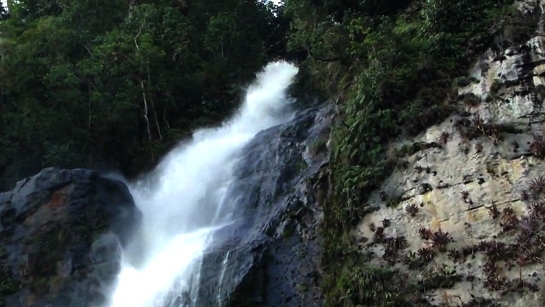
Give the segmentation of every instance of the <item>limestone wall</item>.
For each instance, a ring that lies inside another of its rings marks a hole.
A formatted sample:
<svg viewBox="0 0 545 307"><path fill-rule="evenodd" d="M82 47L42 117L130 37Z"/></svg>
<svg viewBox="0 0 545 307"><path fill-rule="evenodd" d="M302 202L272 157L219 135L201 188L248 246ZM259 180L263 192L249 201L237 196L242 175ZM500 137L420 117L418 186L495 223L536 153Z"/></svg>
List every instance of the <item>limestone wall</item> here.
<svg viewBox="0 0 545 307"><path fill-rule="evenodd" d="M369 200L369 204L381 207L378 211L367 215L356 230L362 251L371 254L375 264L389 265L399 269L405 279L425 287L427 282L443 283L439 290L429 290L424 297L432 305L458 306L470 302L487 302L485 306L545 306L545 274L545 203L543 199L545 188L545 144L543 140L545 127L545 113L543 109L545 94L545 37L538 34L522 46L513 46L497 52L489 51L476 62L469 74L477 80L467 86L459 89L458 105L461 111L453 115L439 125L431 127L415 139L393 144L390 153L397 154L413 144L436 142L435 146L404 157L407 167L398 169L386 180L380 191L375 191ZM537 2L528 1L519 3L526 10L541 10ZM424 239L435 234L436 239Z"/></svg>

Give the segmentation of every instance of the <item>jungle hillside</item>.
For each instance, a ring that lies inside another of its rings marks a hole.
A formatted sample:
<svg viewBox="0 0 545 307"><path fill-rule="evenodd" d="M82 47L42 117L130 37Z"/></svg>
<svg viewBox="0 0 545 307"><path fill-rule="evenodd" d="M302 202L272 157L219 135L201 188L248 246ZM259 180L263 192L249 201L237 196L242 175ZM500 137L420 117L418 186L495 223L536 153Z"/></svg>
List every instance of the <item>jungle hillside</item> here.
<svg viewBox="0 0 545 307"><path fill-rule="evenodd" d="M49 166L69 168L115 169L130 177L150 169L166 151L196 128L217 124L233 112L244 92L244 87L267 62L278 59L298 62L302 69L293 94L301 96L312 95L330 100L337 109L337 122L332 129L333 156L330 163L331 179L322 228L325 306L407 306L400 293L388 282L391 272L378 268L367 268L363 256L353 245L350 232L366 213L365 199L395 167L395 160L388 157L385 144L401 136L410 136L443 119L455 109L450 100L456 83L467 82L466 69L479 53L489 48L500 48L527 40L538 22L514 9L512 0L344 0L286 0L277 5L261 0L91 0L9 0L0 14L0 189L10 189L15 181Z"/></svg>

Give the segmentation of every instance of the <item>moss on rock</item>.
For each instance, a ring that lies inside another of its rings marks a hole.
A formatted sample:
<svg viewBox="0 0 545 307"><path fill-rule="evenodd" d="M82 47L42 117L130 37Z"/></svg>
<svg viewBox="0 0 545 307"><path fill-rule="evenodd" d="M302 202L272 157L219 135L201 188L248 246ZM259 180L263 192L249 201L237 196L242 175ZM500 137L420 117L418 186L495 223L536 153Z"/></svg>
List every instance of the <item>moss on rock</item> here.
<svg viewBox="0 0 545 307"><path fill-rule="evenodd" d="M339 121L332 131L334 152L331 163L331 184L324 208L323 234L325 242L322 262L326 276L324 286L325 306L344 306L373 305L360 286L365 284L363 276L382 276L387 273L360 259L361 253L354 242L347 238L369 209L365 200L381 183L398 164L399 157L387 155L385 144L401 136L409 137L444 119L458 109L456 81L467 74L466 70L477 55L498 42L513 43L523 38L522 33L505 38L504 31L523 28L525 32L535 29L536 17L527 18L512 7L513 1L502 0L471 1L467 0L435 1L413 1L405 14L379 15L373 16L369 10L360 14L348 14L336 26L336 33L342 33L341 28L347 32L345 52L340 52L340 61L324 64L316 58L310 60L307 67L329 77L324 80L332 95L338 96ZM412 297L409 291L397 291L378 285L377 296L381 306L400 305L404 300ZM458 276L447 276L438 281L433 278L428 285L439 287ZM338 86L331 89L331 78L336 78ZM341 46L331 46L330 50L340 50ZM406 149L412 153L415 146ZM370 274L365 272L384 272Z"/></svg>
<svg viewBox="0 0 545 307"><path fill-rule="evenodd" d="M1 243L0 262L4 271L0 271L0 301L9 298L23 302L25 306L45 306L76 305L89 306L102 303L103 299L99 289L112 281L119 268L119 243L125 242L140 219L140 213L136 208L127 187L123 183L104 178L92 171L84 170L63 170L51 168L43 170L40 174L22 181L14 191L0 194L0 216L11 218L12 224L4 224L0 234Z"/></svg>

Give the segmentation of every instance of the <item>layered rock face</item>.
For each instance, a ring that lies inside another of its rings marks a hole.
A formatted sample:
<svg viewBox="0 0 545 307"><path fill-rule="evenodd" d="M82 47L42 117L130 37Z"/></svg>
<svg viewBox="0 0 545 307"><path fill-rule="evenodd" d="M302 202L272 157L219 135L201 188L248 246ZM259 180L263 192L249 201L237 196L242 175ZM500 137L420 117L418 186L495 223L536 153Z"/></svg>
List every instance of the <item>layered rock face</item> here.
<svg viewBox="0 0 545 307"><path fill-rule="evenodd" d="M389 266L397 270L406 284L412 283L430 289L425 297L429 305L458 306L471 302L472 306L544 306L545 212L544 194L545 190L545 132L543 107L545 96L545 38L538 32L525 44L488 52L479 59L470 72L473 82L459 89L459 99L462 112L453 115L441 124L430 128L414 139L393 144L390 153L404 157L406 167L396 170L369 199L369 205L376 207L376 211L366 216L356 231L362 251L370 255L374 264ZM537 13L541 24L543 20L542 8L534 0L519 3L533 19Z"/></svg>
<svg viewBox="0 0 545 307"><path fill-rule="evenodd" d="M316 191L321 181L322 171L329 161L328 143L332 109L327 105L303 111L291 122L260 132L243 151L243 155L236 168L236 178L229 189L228 197L230 205L237 209L234 224L221 230L216 236L216 240L223 243L205 256L200 275L200 289L196 306L321 306L319 257L321 253L318 229L322 213Z"/></svg>
<svg viewBox="0 0 545 307"><path fill-rule="evenodd" d="M129 190L122 182L102 177L98 173L87 170L63 170L50 168L44 170L37 175L19 182L11 192L0 193L0 306L12 307L35 306L100 306L107 295L119 270L122 250L134 228L138 226L141 219L141 213L135 206Z"/></svg>

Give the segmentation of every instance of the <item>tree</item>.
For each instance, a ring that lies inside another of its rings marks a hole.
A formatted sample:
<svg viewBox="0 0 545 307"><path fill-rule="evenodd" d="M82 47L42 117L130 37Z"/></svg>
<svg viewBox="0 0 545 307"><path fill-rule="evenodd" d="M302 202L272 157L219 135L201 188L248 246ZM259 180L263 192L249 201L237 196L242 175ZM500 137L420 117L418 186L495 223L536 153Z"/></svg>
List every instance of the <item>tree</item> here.
<svg viewBox="0 0 545 307"><path fill-rule="evenodd" d="M241 97L240 85L248 82L267 61L281 53L287 25L278 26L273 6L267 2L248 0L183 0L142 1L100 0L8 0L9 13L0 13L0 187L7 188L6 184L37 171L43 166L74 167L114 167L131 176L151 167L166 150L197 127L212 125L222 120L233 111Z"/></svg>

